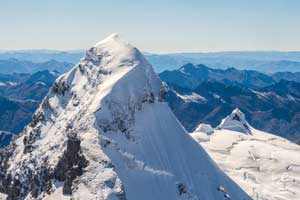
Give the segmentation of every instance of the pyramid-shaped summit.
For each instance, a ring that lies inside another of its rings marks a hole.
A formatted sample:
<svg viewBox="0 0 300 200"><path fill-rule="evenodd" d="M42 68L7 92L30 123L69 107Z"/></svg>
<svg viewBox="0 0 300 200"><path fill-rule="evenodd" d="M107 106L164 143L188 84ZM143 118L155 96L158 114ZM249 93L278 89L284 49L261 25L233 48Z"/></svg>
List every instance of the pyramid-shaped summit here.
<svg viewBox="0 0 300 200"><path fill-rule="evenodd" d="M250 199L240 188L219 169L202 148L189 136L173 114L164 100L165 90L151 66L137 49L128 44L114 34L88 50L83 58L72 70L58 78L34 115L32 123L26 127L21 136L7 149L1 152L0 185L0 191L10 199L80 199L84 200L95 199L145 200L204 199L214 200L227 199Z"/></svg>
<svg viewBox="0 0 300 200"><path fill-rule="evenodd" d="M232 113L223 119L220 124L217 128L220 129L225 129L240 132L248 134L251 134L251 126L247 121L244 114L237 108L233 110Z"/></svg>

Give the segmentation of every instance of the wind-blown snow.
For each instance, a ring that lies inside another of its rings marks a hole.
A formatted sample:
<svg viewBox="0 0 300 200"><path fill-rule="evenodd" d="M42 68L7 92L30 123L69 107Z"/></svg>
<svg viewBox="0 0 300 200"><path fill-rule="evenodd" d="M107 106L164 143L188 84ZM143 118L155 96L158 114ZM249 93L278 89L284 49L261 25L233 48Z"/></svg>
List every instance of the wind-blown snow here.
<svg viewBox="0 0 300 200"><path fill-rule="evenodd" d="M207 101L207 99L201 96L200 95L193 92L190 94L184 94L186 95L181 94L177 93L179 92L173 91L178 97L187 102L197 102L195 103L203 102Z"/></svg>
<svg viewBox="0 0 300 200"><path fill-rule="evenodd" d="M40 81L35 82L36 85L40 85L45 86L46 84L47 83Z"/></svg>
<svg viewBox="0 0 300 200"><path fill-rule="evenodd" d="M6 83L10 85L13 86L17 85L17 83L9 81L9 82Z"/></svg>
<svg viewBox="0 0 300 200"><path fill-rule="evenodd" d="M72 195L62 195L64 184L59 184L57 180L52 180L52 191L47 193L42 191L38 197L48 199L95 199L146 200L189 199L198 200L207 199L211 200L250 199L248 195L219 169L199 144L192 139L175 117L168 106L164 101L164 87L150 65L138 50L120 39L117 35L113 35L98 43L86 52L86 56L69 72L59 77L36 113L33 124L25 129L24 134L16 140L14 154L10 159L8 172L19 180L24 185L30 181L27 171L36 171L44 166L51 169L56 168L67 148L68 140L70 136L80 139L80 151L88 162L82 174L77 176L72 185ZM25 195L27 199L31 199L33 193ZM24 152L28 146L29 153Z"/></svg>
<svg viewBox="0 0 300 200"><path fill-rule="evenodd" d="M244 132L234 131L223 129L214 131L214 134L208 136L207 134L196 132L191 135L201 144L209 154L230 177L234 180L255 200L296 200L300 199L300 147L297 145L287 140L271 134L260 131L250 127L251 131L251 134L245 134Z"/></svg>

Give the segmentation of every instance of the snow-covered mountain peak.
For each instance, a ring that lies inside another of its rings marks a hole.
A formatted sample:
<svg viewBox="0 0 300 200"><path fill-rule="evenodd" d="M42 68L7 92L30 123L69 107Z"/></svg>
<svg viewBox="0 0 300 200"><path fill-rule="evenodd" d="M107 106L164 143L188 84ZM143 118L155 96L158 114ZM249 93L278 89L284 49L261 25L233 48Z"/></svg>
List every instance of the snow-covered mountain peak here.
<svg viewBox="0 0 300 200"><path fill-rule="evenodd" d="M223 119L217 129L224 129L241 132L248 134L251 134L251 127L247 121L244 114L237 108L233 110L232 113Z"/></svg>
<svg viewBox="0 0 300 200"><path fill-rule="evenodd" d="M109 36L103 40L99 42L87 51L85 56L82 60L92 61L94 65L100 65L100 63L103 67L105 63L110 62L112 61L119 64L119 66L127 64L131 64L128 62L132 62L136 60L144 60L144 58L140 52L134 47L125 41L120 38L118 34L114 33ZM114 63L110 63L110 68L113 64Z"/></svg>
<svg viewBox="0 0 300 200"><path fill-rule="evenodd" d="M233 114L243 118L244 120L245 118L244 113L242 111L241 112L239 108L235 108L232 112L231 114Z"/></svg>
<svg viewBox="0 0 300 200"><path fill-rule="evenodd" d="M118 61L118 60L115 60L117 55L121 57L119 59L123 58L125 60L144 59L144 58L138 50L130 44L128 43L120 37L117 33L114 33L109 36L103 40L102 40L92 47L91 49L87 51L86 55L89 59L89 55L93 55L93 56L102 58L103 57L107 56L111 58L111 60Z"/></svg>
<svg viewBox="0 0 300 200"><path fill-rule="evenodd" d="M132 200L171 199L190 200L209 199L213 200L226 199L250 199L248 195L242 190L218 168L202 148L190 137L171 111L164 99L166 91L160 80L139 50L114 36L110 36L89 49L83 59L72 70L58 78L33 117L33 122L25 128L24 132L14 143L8 152L0 152L0 161L4 167L0 169L0 192L8 194L8 199L67 199Z"/></svg>

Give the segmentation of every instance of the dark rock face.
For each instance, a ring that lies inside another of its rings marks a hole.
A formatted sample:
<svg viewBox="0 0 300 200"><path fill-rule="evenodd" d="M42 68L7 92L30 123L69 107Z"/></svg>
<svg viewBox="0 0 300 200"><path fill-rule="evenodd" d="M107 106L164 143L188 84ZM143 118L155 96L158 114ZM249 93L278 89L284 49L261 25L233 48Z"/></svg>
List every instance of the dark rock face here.
<svg viewBox="0 0 300 200"><path fill-rule="evenodd" d="M12 145L10 148L2 149L0 151L0 192L3 193L7 193L8 188L6 187L9 183L10 179L11 178L6 175L7 168L9 167L8 164L8 160L12 153L14 149L14 148Z"/></svg>
<svg viewBox="0 0 300 200"><path fill-rule="evenodd" d="M37 198L42 192L48 193L49 194L51 192L53 176L53 171L51 168L47 167L49 163L45 159L44 164L44 165L39 168L35 169L34 170L26 166L22 166L21 165L20 170L25 170L26 173L22 175L22 179L19 180L18 176L13 177L8 172L6 179L6 183L5 187L7 188L7 190L3 192L7 194L7 200L10 200L23 199L30 193L33 198Z"/></svg>
<svg viewBox="0 0 300 200"><path fill-rule="evenodd" d="M182 183L178 183L177 186L178 191L179 195L180 196L187 193L187 189L185 185Z"/></svg>
<svg viewBox="0 0 300 200"><path fill-rule="evenodd" d="M160 102L164 102L166 100L166 96L168 92L168 88L166 83L163 82L162 87L160 90L159 97L159 99L158 99Z"/></svg>
<svg viewBox="0 0 300 200"><path fill-rule="evenodd" d="M24 136L23 142L24 146L24 154L32 152L32 151L34 147L33 145L35 141L39 138L40 134L40 130L38 129L33 129L29 134L28 136Z"/></svg>
<svg viewBox="0 0 300 200"><path fill-rule="evenodd" d="M51 193L53 174L53 170L47 167L47 165L43 165L36 173L35 171L35 176L33 177L32 194L33 197L37 198L39 194L43 193L42 192Z"/></svg>
<svg viewBox="0 0 300 200"><path fill-rule="evenodd" d="M127 200L127 199L124 186L122 185L121 191L117 194L117 196L119 199L120 200Z"/></svg>
<svg viewBox="0 0 300 200"><path fill-rule="evenodd" d="M49 167L48 160L46 159L44 160L42 165L39 168L33 159L30 164L35 167L31 167L26 165L21 164L20 169L23 173L19 175L17 174L13 177L7 170L9 167L8 161L12 154L14 150L14 144L10 145L8 148L0 150L0 192L8 195L7 198L9 200L20 200L25 198L29 193L33 198L37 198L43 192L47 193L51 193L52 185L55 180L62 181L64 182L63 189L63 194L72 194L72 189L73 181L79 176L83 174L84 170L88 163L81 151L80 146L80 140L74 135L69 134L66 149L62 156L57 165L54 169ZM29 145L33 143L35 137L32 136L32 139L27 139L23 142ZM25 145L24 152L29 154L32 146L28 145ZM30 134L34 136L34 133Z"/></svg>
<svg viewBox="0 0 300 200"><path fill-rule="evenodd" d="M53 92L58 94L64 96L66 92L69 88L69 86L63 81L59 80L58 82L55 82L52 88L52 90Z"/></svg>
<svg viewBox="0 0 300 200"><path fill-rule="evenodd" d="M13 144L8 147L0 150L0 192L8 195L7 199L10 200L14 199L18 199L17 197L21 195L20 186L20 182L13 179L11 175L12 174L7 173L7 171L9 167L8 161L13 152L15 148L14 144Z"/></svg>
<svg viewBox="0 0 300 200"><path fill-rule="evenodd" d="M54 171L54 177L59 181L64 181L63 189L63 193L66 194L72 194L72 186L73 182L76 178L77 177L83 174L83 169L88 165L88 161L85 158L81 151L80 146L80 140L73 135L69 135L68 138L67 144L67 148L59 162Z"/></svg>

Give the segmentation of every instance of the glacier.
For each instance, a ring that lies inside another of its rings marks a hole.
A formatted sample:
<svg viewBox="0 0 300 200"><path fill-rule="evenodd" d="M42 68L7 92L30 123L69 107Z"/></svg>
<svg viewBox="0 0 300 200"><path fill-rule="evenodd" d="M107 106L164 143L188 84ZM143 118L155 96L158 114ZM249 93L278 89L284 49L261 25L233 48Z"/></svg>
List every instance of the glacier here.
<svg viewBox="0 0 300 200"><path fill-rule="evenodd" d="M278 136L255 129L247 122L244 115L239 109L235 109L230 115L223 119L220 125L216 128L212 134L207 134L203 132L196 131L190 134L209 154L225 173L231 177L237 183L255 200L296 200L300 199L300 194L299 190L300 186L300 146Z"/></svg>

